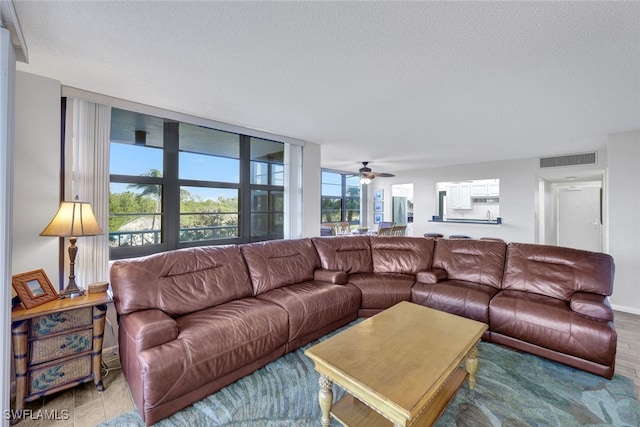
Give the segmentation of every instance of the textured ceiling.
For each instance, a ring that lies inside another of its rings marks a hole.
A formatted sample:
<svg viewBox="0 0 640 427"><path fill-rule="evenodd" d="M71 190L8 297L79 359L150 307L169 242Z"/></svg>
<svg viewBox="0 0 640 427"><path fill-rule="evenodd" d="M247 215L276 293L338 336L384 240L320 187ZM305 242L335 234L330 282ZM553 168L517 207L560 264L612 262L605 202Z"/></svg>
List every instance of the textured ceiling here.
<svg viewBox="0 0 640 427"><path fill-rule="evenodd" d="M579 152L603 148L608 133L640 129L640 2L345 2L27 1L13 0L29 52L29 64L19 64L19 70L57 79L63 84L116 97L322 144L322 167L356 171L361 161L370 161L375 172L392 172L446 165Z"/></svg>

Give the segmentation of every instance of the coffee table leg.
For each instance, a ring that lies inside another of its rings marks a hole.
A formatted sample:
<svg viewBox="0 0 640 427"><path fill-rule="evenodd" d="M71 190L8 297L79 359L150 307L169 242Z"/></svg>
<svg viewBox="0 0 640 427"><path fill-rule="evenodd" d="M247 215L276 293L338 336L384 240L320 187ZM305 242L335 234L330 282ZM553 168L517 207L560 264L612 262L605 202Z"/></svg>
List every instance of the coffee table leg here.
<svg viewBox="0 0 640 427"><path fill-rule="evenodd" d="M476 380L475 376L477 372L478 368L478 358L477 360L478 350L477 345L471 349L467 355L465 362L465 367L469 375L468 382L469 380L469 388L474 389L476 385Z"/></svg>
<svg viewBox="0 0 640 427"><path fill-rule="evenodd" d="M333 383L327 376L321 375L319 379L319 383L320 389L318 394L320 407L322 414L321 422L322 426L329 426L331 423L330 416L330 412L333 400L333 394L332 387Z"/></svg>

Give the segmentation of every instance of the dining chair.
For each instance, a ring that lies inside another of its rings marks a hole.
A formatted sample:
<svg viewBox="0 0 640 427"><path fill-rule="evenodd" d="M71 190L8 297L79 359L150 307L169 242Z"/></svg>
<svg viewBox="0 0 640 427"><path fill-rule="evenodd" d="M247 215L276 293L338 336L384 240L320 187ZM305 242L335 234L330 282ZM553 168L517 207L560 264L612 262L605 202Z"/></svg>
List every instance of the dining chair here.
<svg viewBox="0 0 640 427"><path fill-rule="evenodd" d="M391 227L391 235L398 236L403 236L406 234L406 230L407 226L405 225L396 225Z"/></svg>
<svg viewBox="0 0 640 427"><path fill-rule="evenodd" d="M335 223L322 223L321 226L321 232L323 228L328 228L330 231L328 235L334 236L337 234L336 231L337 224Z"/></svg>
<svg viewBox="0 0 640 427"><path fill-rule="evenodd" d="M350 234L350 226L349 222L340 222L338 223L337 223L335 228L336 232L336 235L346 235Z"/></svg>
<svg viewBox="0 0 640 427"><path fill-rule="evenodd" d="M391 236L392 234L392 227L383 227L378 229L378 233L376 233L380 236Z"/></svg>

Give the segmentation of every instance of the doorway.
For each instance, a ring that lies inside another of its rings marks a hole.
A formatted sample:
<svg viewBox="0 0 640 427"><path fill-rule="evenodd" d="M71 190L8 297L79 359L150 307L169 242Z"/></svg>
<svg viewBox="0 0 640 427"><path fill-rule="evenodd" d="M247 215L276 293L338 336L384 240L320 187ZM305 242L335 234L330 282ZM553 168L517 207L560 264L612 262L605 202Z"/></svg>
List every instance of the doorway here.
<svg viewBox="0 0 640 427"><path fill-rule="evenodd" d="M549 245L568 247L598 252L603 252L606 247L605 223L607 218L603 192L605 180L605 170L585 169L580 171L573 169L569 171L545 171L545 176L540 175L537 186L536 211L536 242Z"/></svg>
<svg viewBox="0 0 640 427"><path fill-rule="evenodd" d="M562 246L599 252L603 250L602 237L602 186L595 184L571 185L558 186L557 191L557 238L558 246Z"/></svg>
<svg viewBox="0 0 640 427"><path fill-rule="evenodd" d="M392 220L395 225L403 225L408 226L413 223L413 183L407 184L392 184Z"/></svg>

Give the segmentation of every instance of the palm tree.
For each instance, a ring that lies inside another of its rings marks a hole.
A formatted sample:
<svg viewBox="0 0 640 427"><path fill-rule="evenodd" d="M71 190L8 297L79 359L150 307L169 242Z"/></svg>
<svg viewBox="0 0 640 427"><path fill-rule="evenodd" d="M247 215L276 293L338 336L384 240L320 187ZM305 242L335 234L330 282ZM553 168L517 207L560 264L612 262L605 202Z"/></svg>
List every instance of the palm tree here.
<svg viewBox="0 0 640 427"><path fill-rule="evenodd" d="M156 229L155 228L155 224L156 214L160 211L161 191L161 186L157 184L130 184L126 187L136 189L141 191L138 195L140 198L148 196L152 197L155 201L155 205L154 214L152 218L152 230ZM150 169L149 171L141 175L146 177L161 178L163 173L157 169Z"/></svg>

